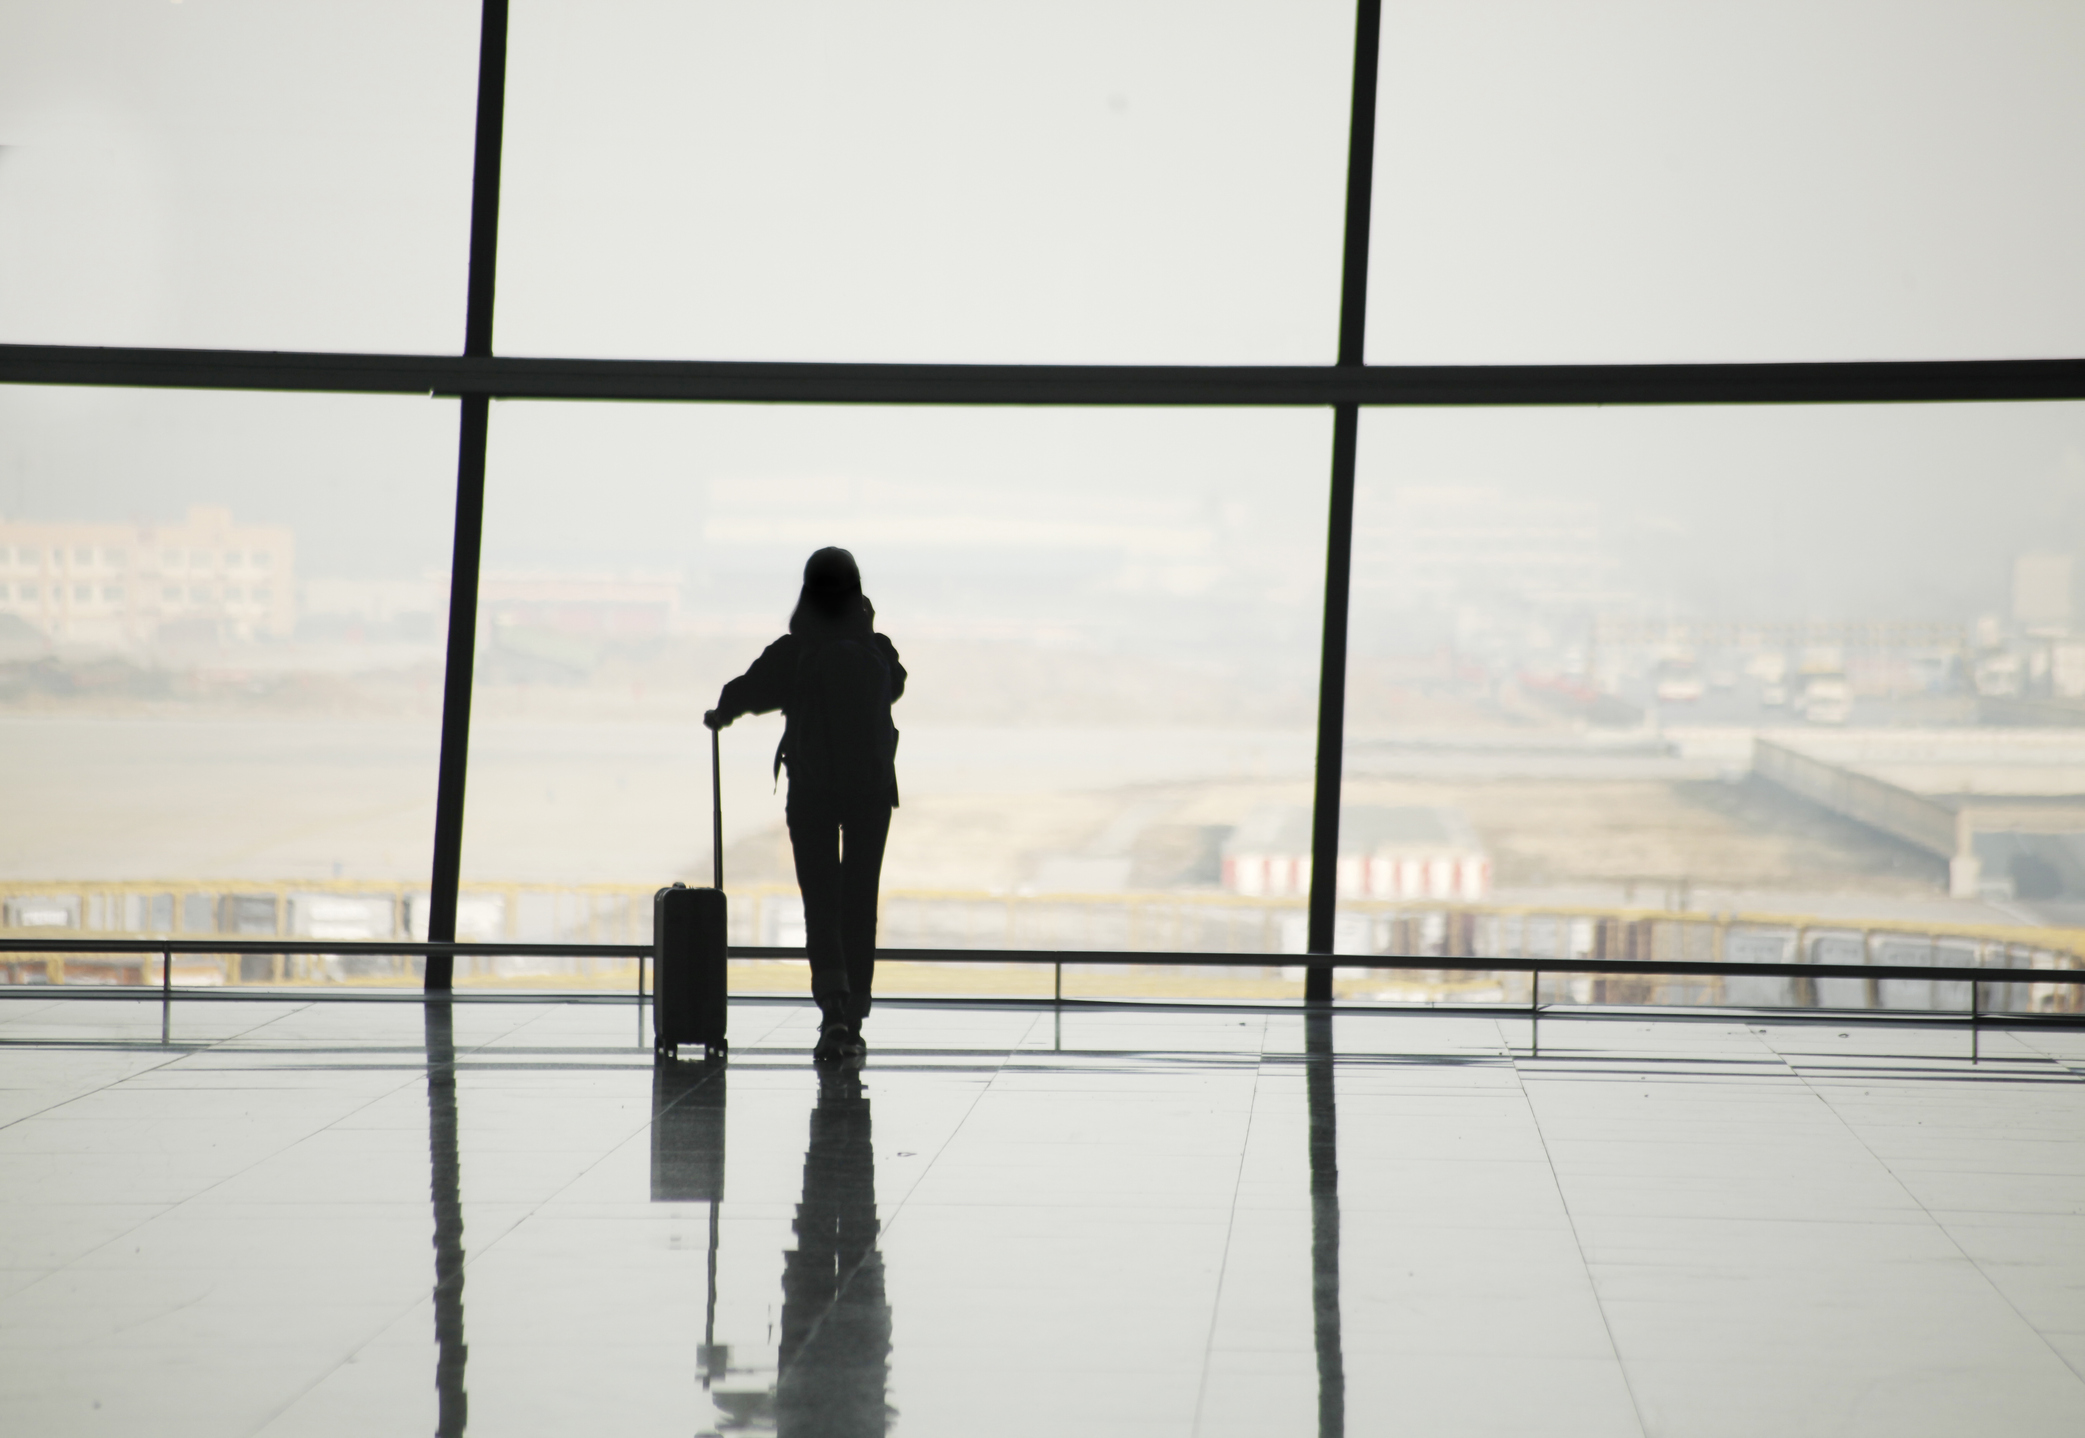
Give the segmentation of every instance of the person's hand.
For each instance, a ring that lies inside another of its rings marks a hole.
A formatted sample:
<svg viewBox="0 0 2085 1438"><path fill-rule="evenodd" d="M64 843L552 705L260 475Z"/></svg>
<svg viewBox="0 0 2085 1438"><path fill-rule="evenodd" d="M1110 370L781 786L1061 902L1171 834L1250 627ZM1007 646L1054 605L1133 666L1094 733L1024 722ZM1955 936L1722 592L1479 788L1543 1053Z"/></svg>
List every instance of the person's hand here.
<svg viewBox="0 0 2085 1438"><path fill-rule="evenodd" d="M712 709L704 712L702 720L703 724L712 731L717 731L724 727L726 722L720 716L718 710Z"/></svg>

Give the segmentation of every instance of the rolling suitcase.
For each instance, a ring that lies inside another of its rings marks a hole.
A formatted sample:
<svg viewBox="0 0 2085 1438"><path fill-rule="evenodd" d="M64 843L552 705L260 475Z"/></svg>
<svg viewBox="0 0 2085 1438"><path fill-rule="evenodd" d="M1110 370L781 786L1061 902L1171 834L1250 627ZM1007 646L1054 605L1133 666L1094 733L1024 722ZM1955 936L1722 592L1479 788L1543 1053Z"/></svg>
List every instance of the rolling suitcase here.
<svg viewBox="0 0 2085 1438"><path fill-rule="evenodd" d="M717 731L712 730L714 888L689 888L679 882L656 891L654 910L654 979L653 1016L655 1060L678 1059L681 1047L701 1045L705 1059L723 1058L727 1052L727 901L723 891L719 743Z"/></svg>

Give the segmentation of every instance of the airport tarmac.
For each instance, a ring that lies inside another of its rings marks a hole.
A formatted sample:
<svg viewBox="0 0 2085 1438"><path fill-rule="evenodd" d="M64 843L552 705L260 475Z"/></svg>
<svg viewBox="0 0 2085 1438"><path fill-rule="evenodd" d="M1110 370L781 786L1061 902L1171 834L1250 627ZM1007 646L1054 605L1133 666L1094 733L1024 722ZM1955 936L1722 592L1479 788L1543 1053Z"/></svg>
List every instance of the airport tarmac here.
<svg viewBox="0 0 2085 1438"><path fill-rule="evenodd" d="M421 878L429 870L439 727L429 719L89 716L0 716L0 783L14 820L0 835L0 876L11 878ZM520 882L638 882L699 872L709 861L710 781L707 735L699 726L656 722L585 723L494 719L474 725L464 859L465 878ZM907 821L953 795L969 796L1045 835L1079 829L1084 813L1061 819L1054 797L1143 783L1227 779L1307 785L1313 745L1309 733L1209 729L985 729L950 727L906 730L900 750ZM722 748L726 843L780 829L784 795L771 773L780 719L745 720L724 732Z"/></svg>
<svg viewBox="0 0 2085 1438"><path fill-rule="evenodd" d="M421 881L429 868L439 728L431 718L19 714L0 716L0 786L15 821L0 832L0 878ZM1684 879L1691 904L1971 923L2019 923L2033 915L1945 897L1934 865L1893 843L1727 773L1726 763L1550 733L1521 742L1437 735L1361 738L1352 748L1348 803L1449 805L1462 809L1492 852L1500 897L1664 907ZM899 756L904 796L884 876L889 888L1014 891L1114 843L1126 854L1150 836L1238 823L1258 805L1309 803L1313 743L1307 730L906 726ZM705 732L683 721L587 721L489 716L474 727L464 877L481 882L640 883L708 876L709 774ZM781 724L774 717L741 721L722 736L726 842L734 882L788 882L782 794L770 770Z"/></svg>

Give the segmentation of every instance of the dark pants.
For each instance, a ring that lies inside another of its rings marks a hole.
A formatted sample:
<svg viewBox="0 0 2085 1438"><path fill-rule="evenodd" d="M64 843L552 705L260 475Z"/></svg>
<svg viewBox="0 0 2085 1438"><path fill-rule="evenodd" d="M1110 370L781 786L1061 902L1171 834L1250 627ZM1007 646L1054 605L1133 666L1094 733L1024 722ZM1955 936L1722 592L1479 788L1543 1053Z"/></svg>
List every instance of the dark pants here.
<svg viewBox="0 0 2085 1438"><path fill-rule="evenodd" d="M892 814L888 798L861 801L819 793L800 794L792 787L787 804L787 818L805 916L812 989L825 1021L858 1025L871 1009L880 871Z"/></svg>

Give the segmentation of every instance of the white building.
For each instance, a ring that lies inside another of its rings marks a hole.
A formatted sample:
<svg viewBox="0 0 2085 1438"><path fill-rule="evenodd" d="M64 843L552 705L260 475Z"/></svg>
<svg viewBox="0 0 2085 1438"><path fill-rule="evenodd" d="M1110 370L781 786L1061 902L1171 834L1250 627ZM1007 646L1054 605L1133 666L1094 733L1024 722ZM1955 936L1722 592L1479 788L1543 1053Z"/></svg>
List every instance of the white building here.
<svg viewBox="0 0 2085 1438"><path fill-rule="evenodd" d="M1463 815L1458 810L1427 807L1348 806L1341 811L1338 893L1342 899L1424 899L1472 902L1484 899L1491 891L1491 860ZM1259 808L1225 841L1221 872L1226 890L1252 897L1300 897L1309 895L1312 877L1311 814L1307 808L1291 806Z"/></svg>
<svg viewBox="0 0 2085 1438"><path fill-rule="evenodd" d="M150 642L175 623L221 638L287 637L294 626L295 539L288 527L237 524L228 510L196 506L177 524L0 521L0 614L13 616L55 641L125 647Z"/></svg>

